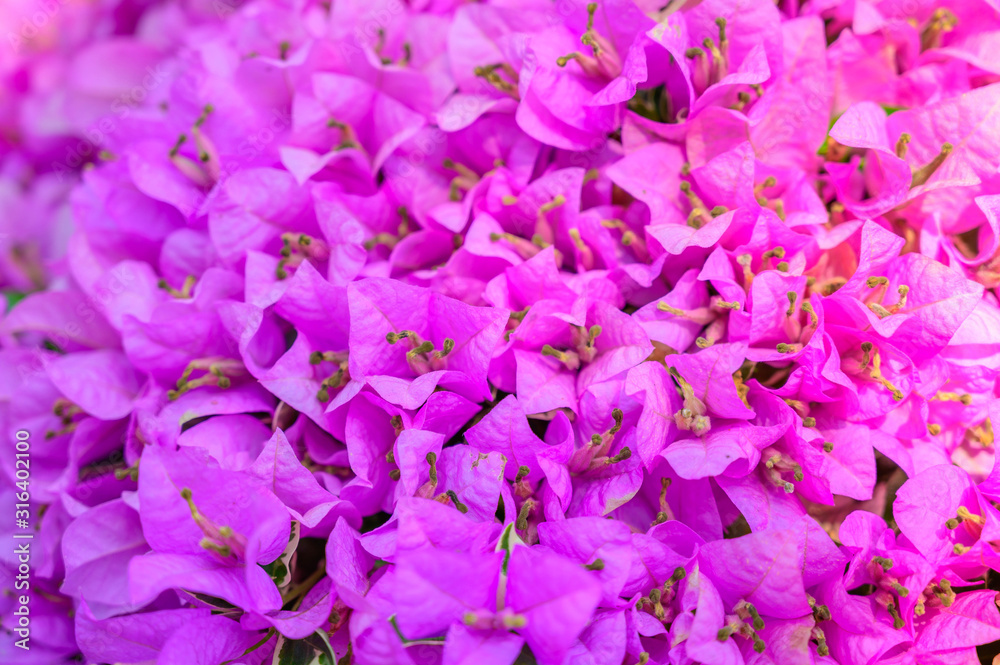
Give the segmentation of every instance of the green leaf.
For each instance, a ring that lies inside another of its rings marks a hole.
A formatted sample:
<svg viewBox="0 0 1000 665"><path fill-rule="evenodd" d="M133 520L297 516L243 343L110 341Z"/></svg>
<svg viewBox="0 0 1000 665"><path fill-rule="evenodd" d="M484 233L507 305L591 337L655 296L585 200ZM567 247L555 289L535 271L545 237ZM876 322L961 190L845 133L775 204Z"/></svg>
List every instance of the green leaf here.
<svg viewBox="0 0 1000 665"><path fill-rule="evenodd" d="M298 522L292 521L288 544L282 554L272 562L261 566L268 574L275 583L279 589L286 587L291 581L291 560L294 555L298 545L300 537L300 526Z"/></svg>
<svg viewBox="0 0 1000 665"><path fill-rule="evenodd" d="M335 653L326 634L316 630L310 637L298 640L291 640L279 635L271 665L335 665L337 661Z"/></svg>
<svg viewBox="0 0 1000 665"><path fill-rule="evenodd" d="M823 143L817 151L817 154L824 157L828 154L831 137L827 135ZM839 119L842 113L838 113L831 116L828 126L828 133L833 127Z"/></svg>
<svg viewBox="0 0 1000 665"><path fill-rule="evenodd" d="M527 644L525 644L513 665L537 665L537 660L531 651Z"/></svg>
<svg viewBox="0 0 1000 665"><path fill-rule="evenodd" d="M519 537L515 530L515 524L512 522L507 525L502 534L494 551L504 551L505 554L502 566L503 573L506 574L510 557L510 553L513 548L518 545L524 545L524 541Z"/></svg>
<svg viewBox="0 0 1000 665"><path fill-rule="evenodd" d="M280 557L271 563L261 566L264 570L271 578L275 583L278 588L286 586L291 577L290 571L286 563Z"/></svg>
<svg viewBox="0 0 1000 665"><path fill-rule="evenodd" d="M266 631L265 635L256 643L247 648L240 656L223 662L219 665L229 665L234 662L241 659L266 644L277 631L272 627Z"/></svg>
<svg viewBox="0 0 1000 665"><path fill-rule="evenodd" d="M301 640L290 640L282 636L278 638L275 651L271 665L318 665L318 654L314 648Z"/></svg>
<svg viewBox="0 0 1000 665"><path fill-rule="evenodd" d="M27 296L27 293L18 291L3 291L6 302L6 311L10 310L17 304Z"/></svg>
<svg viewBox="0 0 1000 665"><path fill-rule="evenodd" d="M334 665L337 661L335 652L326 633L320 631L316 631L310 636L302 640L310 645L320 653L320 661L321 665Z"/></svg>
<svg viewBox="0 0 1000 665"><path fill-rule="evenodd" d="M361 533L367 533L385 524L391 517L390 513L380 512L375 514L364 517L362 523Z"/></svg>
<svg viewBox="0 0 1000 665"><path fill-rule="evenodd" d="M389 621L395 632L402 642L405 643L408 641L401 631L396 620L395 614L389 617Z"/></svg>
<svg viewBox="0 0 1000 665"><path fill-rule="evenodd" d="M395 614L388 618L388 620L399 638L404 645L440 645L444 643L446 638L444 637L437 637L414 640L407 639L403 634L397 624Z"/></svg>
<svg viewBox="0 0 1000 665"><path fill-rule="evenodd" d="M222 613L226 613L235 611L240 612L242 611L238 608L224 600L205 594L187 591L187 593L203 603L215 609L212 611L219 611Z"/></svg>

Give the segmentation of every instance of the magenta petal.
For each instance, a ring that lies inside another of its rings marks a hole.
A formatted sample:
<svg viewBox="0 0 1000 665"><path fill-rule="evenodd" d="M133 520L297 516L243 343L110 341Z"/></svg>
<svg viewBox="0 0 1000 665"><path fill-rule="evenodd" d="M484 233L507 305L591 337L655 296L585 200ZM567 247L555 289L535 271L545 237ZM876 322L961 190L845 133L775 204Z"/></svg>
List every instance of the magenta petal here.
<svg viewBox="0 0 1000 665"><path fill-rule="evenodd" d="M739 650L734 640L719 641L718 636L719 629L724 625L726 614L721 597L710 579L696 567L686 576L682 596L682 603L694 612L694 618L691 624L688 638L685 644L685 651L688 656L702 662L710 662L723 664L740 663Z"/></svg>
<svg viewBox="0 0 1000 665"><path fill-rule="evenodd" d="M209 618L197 619L172 635L164 645L157 663L164 665L204 665L215 664L240 657L244 651L257 642L263 635L242 630L238 623L227 617L215 616Z"/></svg>
<svg viewBox="0 0 1000 665"><path fill-rule="evenodd" d="M447 634L443 656L442 665L510 665L518 658L525 639L514 633L496 630L479 630L467 627L461 624L453 624Z"/></svg>
<svg viewBox="0 0 1000 665"><path fill-rule="evenodd" d="M916 547L923 554L932 560L939 560L951 554L955 542L966 544L970 542L965 527L953 530L946 527L946 522L955 516L959 506L963 506L975 514L980 514L975 489L967 473L958 467L941 465L930 468L911 479L900 488L897 494L898 500L893 513L901 531Z"/></svg>
<svg viewBox="0 0 1000 665"><path fill-rule="evenodd" d="M810 612L802 580L801 561L803 555L801 534L788 530L774 530L755 533L731 540L716 541L703 545L699 556L704 571L715 583L727 606L731 606L742 597L754 604L761 613L780 618L796 618Z"/></svg>
<svg viewBox="0 0 1000 665"><path fill-rule="evenodd" d="M508 460L505 469L505 478L513 481L521 465L529 466L531 480L541 476L541 471L535 456L547 446L531 430L524 412L517 398L510 395L497 405L478 423L467 431L466 437L470 445L483 452L497 452L503 454Z"/></svg>
<svg viewBox="0 0 1000 665"><path fill-rule="evenodd" d="M603 568L595 574L602 586L602 605L613 606L621 593L632 564L630 533L626 525L595 517L580 517L557 522L539 524L540 543L585 566L600 558Z"/></svg>
<svg viewBox="0 0 1000 665"><path fill-rule="evenodd" d="M52 291L32 294L6 315L0 328L3 333L38 332L48 335L65 350L78 350L68 343L92 349L117 347L119 343L118 335L99 312L80 300L79 294L71 292Z"/></svg>
<svg viewBox="0 0 1000 665"><path fill-rule="evenodd" d="M120 351L102 350L65 355L53 360L48 367L49 377L60 389L66 397L94 416L107 420L122 418L130 413L139 389L139 378L125 356Z"/></svg>
<svg viewBox="0 0 1000 665"><path fill-rule="evenodd" d="M947 650L984 644L1000 639L1000 613L997 609L995 592L988 590L962 593L950 607L942 607L930 612L922 618L923 629L917 643L919 649L928 651Z"/></svg>
<svg viewBox="0 0 1000 665"><path fill-rule="evenodd" d="M129 600L127 567L132 557L145 553L149 548L143 535L138 512L119 499L92 509L76 520L66 529L62 539L66 576L61 588L62 593L78 598L87 603L97 620L127 608L133 609Z"/></svg>
<svg viewBox="0 0 1000 665"><path fill-rule="evenodd" d="M237 606L264 612L278 609L281 605L279 593L265 572L254 564L247 566L231 566L198 555L149 553L132 559L129 566L130 589L132 602L139 605L144 605L155 599L162 592L172 588L185 589L221 598ZM258 583L251 586L247 584L248 569L260 571Z"/></svg>
<svg viewBox="0 0 1000 665"><path fill-rule="evenodd" d="M580 566L562 557L532 548L516 547L512 551L508 569L507 606L526 617L526 625L521 632L541 665L555 665L561 661L589 620L600 599L601 591L599 582Z"/></svg>
<svg viewBox="0 0 1000 665"><path fill-rule="evenodd" d="M332 511L345 516L349 521L357 523L360 517L350 504L339 500L321 486L314 476L304 467L295 454L283 432L279 428L266 444L257 459L248 471L265 482L278 499L286 505L294 518L307 527L314 527Z"/></svg>
<svg viewBox="0 0 1000 665"><path fill-rule="evenodd" d="M283 610L254 617L265 624L259 627L273 626L280 633L289 639L304 639L323 627L329 618L336 598L336 593L332 588L332 582L329 577L325 577L309 590L296 610ZM247 621L251 615L244 615L243 624L245 628L250 623L259 623L256 621Z"/></svg>
<svg viewBox="0 0 1000 665"><path fill-rule="evenodd" d="M136 614L128 614L97 621L83 606L77 613L75 625L78 642L86 658L94 662L155 662L171 635L196 621L208 619L211 615L208 609L187 609L165 610Z"/></svg>
<svg viewBox="0 0 1000 665"><path fill-rule="evenodd" d="M357 532L342 518L337 521L328 541L326 549L328 565L327 570L338 595L351 607L359 607L363 605L363 597L367 592L369 584L366 576L375 560L360 546Z"/></svg>
<svg viewBox="0 0 1000 665"><path fill-rule="evenodd" d="M432 548L424 548L401 555L396 566L397 593L397 621L401 631L409 639L418 639L442 633L453 623L461 620L465 613L491 609L495 605L497 581L502 557L501 553L478 555L460 554Z"/></svg>

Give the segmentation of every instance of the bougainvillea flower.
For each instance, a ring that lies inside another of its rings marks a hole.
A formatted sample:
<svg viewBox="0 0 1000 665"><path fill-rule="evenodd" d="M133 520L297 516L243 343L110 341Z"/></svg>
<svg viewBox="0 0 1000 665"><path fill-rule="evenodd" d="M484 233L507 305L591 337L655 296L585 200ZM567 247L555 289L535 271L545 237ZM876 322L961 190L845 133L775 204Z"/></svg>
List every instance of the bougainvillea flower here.
<svg viewBox="0 0 1000 665"><path fill-rule="evenodd" d="M0 457L0 502L15 511L0 532L31 550L0 548L0 576L15 592L0 596L0 661L14 663L448 665L758 665L991 663L999 639L1000 477L994 429L1000 416L1000 144L1000 12L997 0L956 2L708 0L583 0L505 3L236 0L106 0L96 3L7 0L0 8L6 43L0 63L0 424L9 443Z"/></svg>
<svg viewBox="0 0 1000 665"><path fill-rule="evenodd" d="M146 539L153 551L131 561L129 574L132 602L144 604L156 598L164 590L178 583L192 591L218 595L238 606L263 612L280 608L280 595L272 580L258 564L271 562L279 556L288 542L290 518L287 512L273 511L280 502L263 482L248 475L211 468L204 455L190 448L174 453L153 452L144 456L146 470L139 488L139 501L149 511L140 514Z"/></svg>

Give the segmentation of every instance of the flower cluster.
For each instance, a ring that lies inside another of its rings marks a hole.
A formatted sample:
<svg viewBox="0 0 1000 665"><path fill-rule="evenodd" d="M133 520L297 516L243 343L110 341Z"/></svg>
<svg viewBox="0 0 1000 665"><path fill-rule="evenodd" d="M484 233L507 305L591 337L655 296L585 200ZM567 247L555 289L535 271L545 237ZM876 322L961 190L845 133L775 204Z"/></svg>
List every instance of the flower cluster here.
<svg viewBox="0 0 1000 665"><path fill-rule="evenodd" d="M302 663L377 665L753 665L978 663L976 647L999 639L1000 489L991 416L1000 414L1000 7L995 0L597 0L108 0L17 0L0 6L5 31L0 81L0 284L8 300L0 326L0 423L9 453L17 431L30 432L30 482L2 455L4 506L30 494L32 651L19 651L9 633L0 645L2 662L191 665ZM0 596L3 631L17 625L17 595ZM15 580L18 556L2 548L0 579Z"/></svg>

